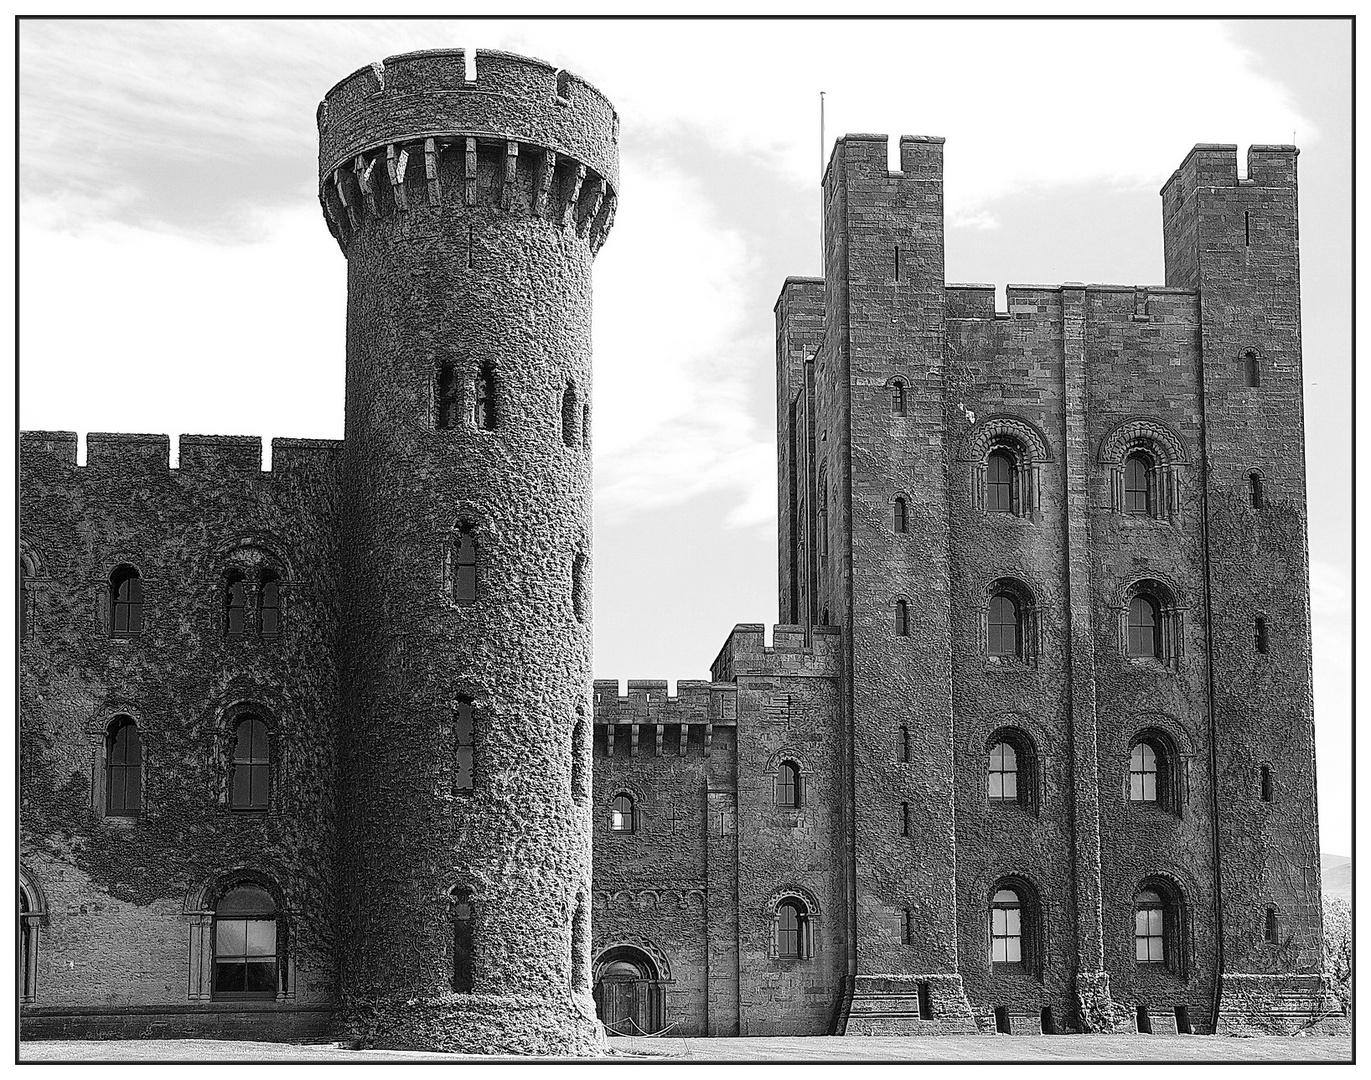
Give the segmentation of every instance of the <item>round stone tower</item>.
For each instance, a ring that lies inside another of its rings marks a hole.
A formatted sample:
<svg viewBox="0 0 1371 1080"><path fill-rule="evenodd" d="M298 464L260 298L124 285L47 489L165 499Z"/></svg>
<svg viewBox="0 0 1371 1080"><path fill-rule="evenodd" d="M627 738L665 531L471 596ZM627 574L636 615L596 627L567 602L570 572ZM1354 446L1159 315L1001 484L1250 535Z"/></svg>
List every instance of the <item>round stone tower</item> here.
<svg viewBox="0 0 1371 1080"><path fill-rule="evenodd" d="M320 195L327 222L348 260L347 372L343 466L342 702L339 954L345 1022L379 1046L548 1054L589 1054L604 1045L589 986L590 842L591 266L614 218L618 181L618 114L589 83L540 61L502 53L447 50L400 55L358 70L331 90L319 108Z"/></svg>

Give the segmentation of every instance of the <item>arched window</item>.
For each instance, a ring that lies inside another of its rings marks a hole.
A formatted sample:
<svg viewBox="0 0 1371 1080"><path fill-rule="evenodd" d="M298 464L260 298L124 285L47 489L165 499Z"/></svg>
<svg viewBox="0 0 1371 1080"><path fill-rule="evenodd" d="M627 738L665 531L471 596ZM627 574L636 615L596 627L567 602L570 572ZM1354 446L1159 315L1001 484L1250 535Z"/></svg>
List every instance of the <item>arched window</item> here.
<svg viewBox="0 0 1371 1080"><path fill-rule="evenodd" d="M247 590L244 574L236 570L231 570L226 573L225 586L226 624L226 635L231 638L241 637L246 632Z"/></svg>
<svg viewBox="0 0 1371 1080"><path fill-rule="evenodd" d="M776 801L778 806L784 808L799 808L802 803L802 779L799 766L793 762L786 761L780 764L776 783Z"/></svg>
<svg viewBox="0 0 1371 1080"><path fill-rule="evenodd" d="M987 458L986 471L985 508L988 511L1018 514L1018 500L1017 464L1013 455L1007 449L998 449L991 452Z"/></svg>
<svg viewBox="0 0 1371 1080"><path fill-rule="evenodd" d="M995 964L1022 964L1024 960L1022 912L1023 905L1019 895L1013 888L998 888L992 896L990 908L990 963Z"/></svg>
<svg viewBox="0 0 1371 1080"><path fill-rule="evenodd" d="M1140 742L1133 747L1130 757L1130 800L1136 802L1158 802L1158 756L1156 751L1148 742Z"/></svg>
<svg viewBox="0 0 1371 1080"><path fill-rule="evenodd" d="M892 379L888 385L891 395L891 415L896 416L905 416L907 412L907 394L905 382L900 379Z"/></svg>
<svg viewBox="0 0 1371 1080"><path fill-rule="evenodd" d="M110 580L110 594L111 614L110 633L112 637L132 637L141 634L143 600L141 579L138 571L133 566L121 565L112 572Z"/></svg>
<svg viewBox="0 0 1371 1080"><path fill-rule="evenodd" d="M989 799L999 801L1018 801L1019 795L1018 770L1018 756L1013 746L1007 742L996 742L990 749Z"/></svg>
<svg viewBox="0 0 1371 1080"><path fill-rule="evenodd" d="M112 721L107 731L106 746L106 815L112 817L137 817L141 810L141 742L135 722L129 716L119 716Z"/></svg>
<svg viewBox="0 0 1371 1080"><path fill-rule="evenodd" d="M1249 501L1252 509L1263 509L1265 501L1263 479L1260 473L1252 472L1249 476Z"/></svg>
<svg viewBox="0 0 1371 1080"><path fill-rule="evenodd" d="M894 533L906 533L908 529L908 513L906 501L902 496L896 496L893 504L894 512Z"/></svg>
<svg viewBox="0 0 1371 1080"><path fill-rule="evenodd" d="M493 430L496 426L496 390L494 366L488 362L483 362L478 366L473 395L473 423L478 429Z"/></svg>
<svg viewBox="0 0 1371 1080"><path fill-rule="evenodd" d="M28 1003L34 1001L35 989L37 931L35 913L22 884L18 888L19 918L19 933L17 962L20 987L21 1002Z"/></svg>
<svg viewBox="0 0 1371 1080"><path fill-rule="evenodd" d="M1141 452L1135 452L1128 455L1125 461L1123 481L1124 501L1123 507L1126 514L1150 515L1154 513L1155 502L1153 488L1153 463L1147 455Z"/></svg>
<svg viewBox="0 0 1371 1080"><path fill-rule="evenodd" d="M575 447L577 443L576 421L577 417L577 404L574 384L568 383L563 395L562 404L562 431L564 443L568 447Z"/></svg>
<svg viewBox="0 0 1371 1080"><path fill-rule="evenodd" d="M571 589L574 615L577 621L584 622L587 616L587 591L585 581L585 572L588 561L584 554L578 552L573 559L571 577Z"/></svg>
<svg viewBox="0 0 1371 1080"><path fill-rule="evenodd" d="M1138 962L1149 963L1163 963L1167 962L1165 905L1161 895L1153 889L1142 889L1135 898L1135 957Z"/></svg>
<svg viewBox="0 0 1371 1080"><path fill-rule="evenodd" d="M280 633L280 585L276 572L270 569L263 569L260 580L258 622L260 635L264 638L276 638Z"/></svg>
<svg viewBox="0 0 1371 1080"><path fill-rule="evenodd" d="M474 904L470 890L458 887L449 892L451 905L453 938L453 956L451 984L454 991L461 993L471 993L474 986Z"/></svg>
<svg viewBox="0 0 1371 1080"><path fill-rule="evenodd" d="M453 777L453 791L466 792L474 790L474 703L468 699L459 698L456 705L455 740L455 765Z"/></svg>
<svg viewBox="0 0 1371 1080"><path fill-rule="evenodd" d="M627 794L619 794L612 799L610 806L610 831L620 833L631 833L635 831L636 825L636 810L632 797Z"/></svg>
<svg viewBox="0 0 1371 1080"><path fill-rule="evenodd" d="M229 800L230 807L243 810L266 810L268 806L271 772L271 753L268 729L264 721L255 715L249 714L239 717L235 725Z"/></svg>
<svg viewBox="0 0 1371 1080"><path fill-rule="evenodd" d="M436 423L438 430L450 430L457 426L459 415L459 392L460 381L455 367L450 363L443 363L439 370L436 383L437 409Z"/></svg>
<svg viewBox="0 0 1371 1080"><path fill-rule="evenodd" d="M988 647L990 656L1023 658L1023 632L1021 607L1018 598L1007 592L996 592L990 596L988 615Z"/></svg>
<svg viewBox="0 0 1371 1080"><path fill-rule="evenodd" d="M780 959L806 959L812 956L812 941L809 916L806 906L799 899L789 898L777 904L775 920L775 955Z"/></svg>
<svg viewBox="0 0 1371 1080"><path fill-rule="evenodd" d="M1260 362L1257 353L1253 350L1247 350L1243 356L1243 368L1245 385L1250 388L1258 388L1260 384Z"/></svg>
<svg viewBox="0 0 1371 1080"><path fill-rule="evenodd" d="M279 983L278 942L278 915L275 901L267 890L256 884L242 882L224 894L214 909L214 970L212 992L213 998L258 999L273 999L277 996Z"/></svg>
<svg viewBox="0 0 1371 1080"><path fill-rule="evenodd" d="M475 604L477 596L477 547L472 527L464 525L460 527L456 541L455 568L453 584L454 602L463 606Z"/></svg>
<svg viewBox="0 0 1371 1080"><path fill-rule="evenodd" d="M1130 749L1129 766L1129 800L1134 803L1149 804L1174 812L1179 812L1181 803L1180 774L1178 755L1171 738L1161 730L1153 728L1137 734Z"/></svg>
<svg viewBox="0 0 1371 1080"><path fill-rule="evenodd" d="M908 609L907 602L902 599L895 602L895 635L903 637L909 635L909 628Z"/></svg>
<svg viewBox="0 0 1371 1080"><path fill-rule="evenodd" d="M1128 638L1127 655L1131 657L1147 657L1162 658L1161 618L1156 600L1145 594L1138 594L1130 598L1128 612Z"/></svg>

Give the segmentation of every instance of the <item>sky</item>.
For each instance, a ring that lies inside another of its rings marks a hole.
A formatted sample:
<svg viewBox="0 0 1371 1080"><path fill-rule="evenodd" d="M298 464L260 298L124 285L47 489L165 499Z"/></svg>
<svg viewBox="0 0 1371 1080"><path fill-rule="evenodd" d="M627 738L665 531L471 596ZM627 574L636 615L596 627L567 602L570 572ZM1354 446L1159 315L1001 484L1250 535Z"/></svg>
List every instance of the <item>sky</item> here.
<svg viewBox="0 0 1371 1080"><path fill-rule="evenodd" d="M455 21L27 21L19 25L20 427L27 429L226 434L331 438L342 437L346 267L317 206L315 109L326 89L357 68L396 53L431 47L500 48L567 66L605 92L621 114L622 183L616 223L594 271L595 673L598 678L703 678L735 622L777 622L774 303L786 275L819 275L820 92L824 91L826 139L852 132L945 137L946 279L1003 286L1007 283L1163 284L1159 189L1196 142L1267 143L1298 144L1314 667L1322 850L1350 854L1351 514L1346 468L1351 456L1351 39L1346 21Z"/></svg>

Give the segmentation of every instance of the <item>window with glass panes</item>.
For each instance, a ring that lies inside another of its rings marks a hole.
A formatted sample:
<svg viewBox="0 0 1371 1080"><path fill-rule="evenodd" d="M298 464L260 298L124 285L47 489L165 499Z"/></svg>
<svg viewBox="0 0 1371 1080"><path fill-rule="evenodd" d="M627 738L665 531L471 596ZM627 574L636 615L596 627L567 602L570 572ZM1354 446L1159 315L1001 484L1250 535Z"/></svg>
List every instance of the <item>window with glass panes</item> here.
<svg viewBox="0 0 1371 1080"><path fill-rule="evenodd" d="M216 906L214 920L214 958L213 997L275 998L278 987L277 933L276 905L269 893L259 886L244 884L235 887L225 894Z"/></svg>
<svg viewBox="0 0 1371 1080"><path fill-rule="evenodd" d="M237 571L229 571L226 577L226 632L228 637L239 637L243 635L246 627L247 591L244 575Z"/></svg>
<svg viewBox="0 0 1371 1080"><path fill-rule="evenodd" d="M1017 754L1013 746L1006 742L998 742L990 750L989 797L993 800L1018 800L1018 761Z"/></svg>
<svg viewBox="0 0 1371 1080"><path fill-rule="evenodd" d="M1156 802L1158 798L1158 760L1156 751L1148 742L1141 742L1133 747L1130 759L1130 801Z"/></svg>
<svg viewBox="0 0 1371 1080"><path fill-rule="evenodd" d="M998 450L991 453L987 459L985 508L989 511L1013 513L1015 509L1015 462L1013 457L1008 451Z"/></svg>
<svg viewBox="0 0 1371 1080"><path fill-rule="evenodd" d="M777 783L777 802L779 806L787 808L797 808L800 804L800 770L796 764L789 762L782 762L779 768Z"/></svg>
<svg viewBox="0 0 1371 1080"><path fill-rule="evenodd" d="M454 601L461 605L475 604L477 592L477 548L471 530L464 528L459 533L457 542L456 563L454 582Z"/></svg>
<svg viewBox="0 0 1371 1080"><path fill-rule="evenodd" d="M990 912L991 954L991 963L1021 963L1023 958L1021 917L1022 907L1018 894L1013 889L1000 889L993 895Z"/></svg>
<svg viewBox="0 0 1371 1080"><path fill-rule="evenodd" d="M611 811L610 830L617 832L632 832L634 828L634 804L632 798L627 795L618 795L611 801Z"/></svg>
<svg viewBox="0 0 1371 1080"><path fill-rule="evenodd" d="M230 790L230 806L237 809L265 810L268 805L271 766L270 747L267 725L260 718L251 715L240 718L235 727L233 762Z"/></svg>
<svg viewBox="0 0 1371 1080"><path fill-rule="evenodd" d="M107 744L106 795L106 813L111 816L137 816L141 807L141 741L134 721L128 717L118 717L110 726Z"/></svg>
<svg viewBox="0 0 1371 1080"><path fill-rule="evenodd" d="M1155 890L1144 890L1138 894L1135 906L1135 957L1138 962L1164 963L1166 959L1165 952L1165 914L1163 899Z"/></svg>
<svg viewBox="0 0 1371 1080"><path fill-rule="evenodd" d="M1152 475L1151 464L1147 457L1140 453L1133 453L1126 460L1124 470L1124 511L1133 514L1150 514L1152 507Z"/></svg>
<svg viewBox="0 0 1371 1080"><path fill-rule="evenodd" d="M998 593L991 597L988 616L989 652L991 656L1020 656L1022 651L1019 605L1016 599L1006 593Z"/></svg>
<svg viewBox="0 0 1371 1080"><path fill-rule="evenodd" d="M796 959L802 957L802 931L803 913L798 904L792 901L784 901L777 908L777 951L780 958Z"/></svg>
<svg viewBox="0 0 1371 1080"><path fill-rule="evenodd" d="M125 566L115 570L111 578L111 635L120 637L135 636L141 632L143 598L142 593L141 578L135 569Z"/></svg>
<svg viewBox="0 0 1371 1080"><path fill-rule="evenodd" d="M277 637L280 629L280 587L276 572L265 569L262 573L259 597L259 631L262 637L267 638Z"/></svg>
<svg viewBox="0 0 1371 1080"><path fill-rule="evenodd" d="M1157 605L1149 596L1135 596L1129 601L1128 624L1128 655L1134 657L1161 657L1161 643L1160 622Z"/></svg>

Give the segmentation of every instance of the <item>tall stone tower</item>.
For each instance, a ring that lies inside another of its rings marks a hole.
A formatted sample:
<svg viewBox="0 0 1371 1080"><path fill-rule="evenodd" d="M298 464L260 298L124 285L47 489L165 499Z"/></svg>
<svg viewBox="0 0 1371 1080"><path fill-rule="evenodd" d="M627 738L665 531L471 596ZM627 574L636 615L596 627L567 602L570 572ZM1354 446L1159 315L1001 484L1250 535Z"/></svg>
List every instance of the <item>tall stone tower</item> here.
<svg viewBox="0 0 1371 1080"><path fill-rule="evenodd" d="M498 52L478 52L473 69L460 49L405 54L360 69L331 89L319 109L321 203L348 262L342 641L340 956L345 1016L379 1045L529 1053L586 1053L602 1043L589 981L590 854L589 765L591 470L591 264L613 221L618 187L618 115L594 87L543 62Z"/></svg>

